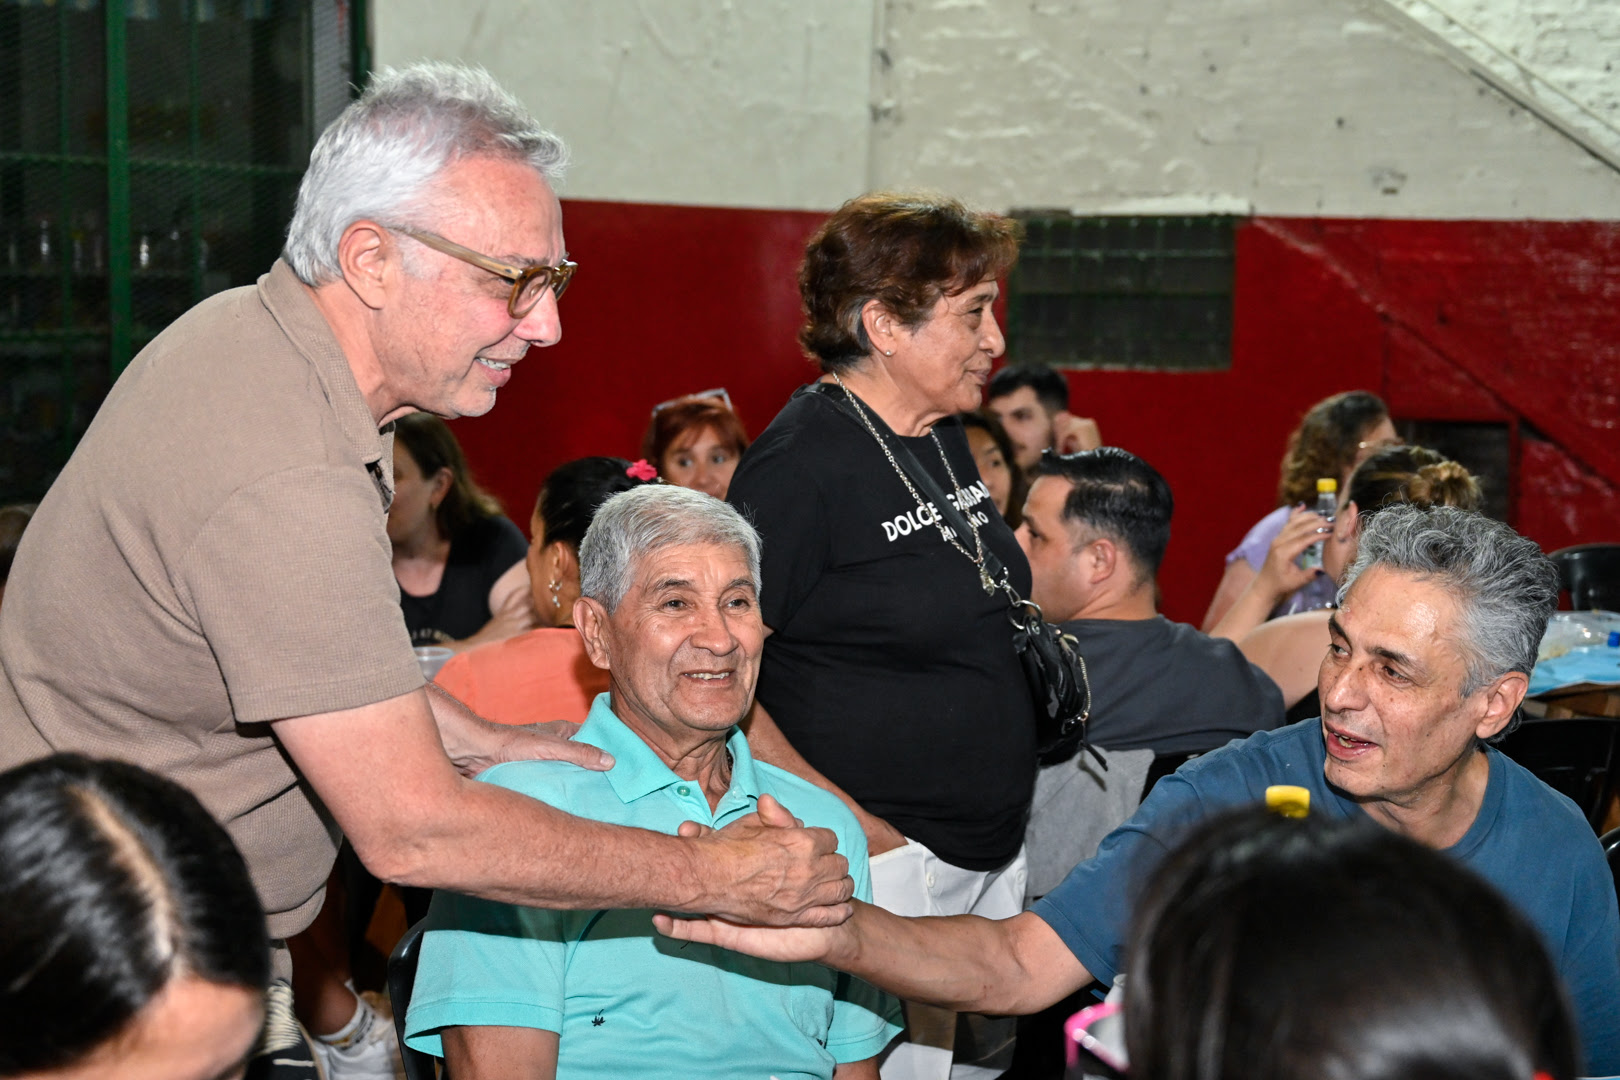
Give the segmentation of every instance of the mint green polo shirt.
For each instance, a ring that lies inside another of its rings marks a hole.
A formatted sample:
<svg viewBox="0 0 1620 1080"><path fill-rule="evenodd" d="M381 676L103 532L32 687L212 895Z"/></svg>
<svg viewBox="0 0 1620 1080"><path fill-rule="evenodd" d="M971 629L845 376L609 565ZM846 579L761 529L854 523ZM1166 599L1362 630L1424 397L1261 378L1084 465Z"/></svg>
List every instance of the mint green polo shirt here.
<svg viewBox="0 0 1620 1080"><path fill-rule="evenodd" d="M651 910L554 911L513 906L439 891L432 902L407 1019L407 1044L441 1057L440 1028L457 1025L530 1027L559 1032L558 1080L620 1080L629 1076L732 1077L754 1080L832 1077L834 1066L876 1056L899 1030L899 1002L857 979L812 963L782 965L706 945L665 940L652 929ZM549 760L509 763L491 768L479 777L582 817L673 834L687 819L718 828L755 810L759 795L770 793L808 825L832 829L849 864L857 898L871 899L865 837L851 813L836 797L776 767L753 760L745 736L733 728L726 745L733 758L731 786L712 814L699 784L681 779L611 711L608 694L601 694L575 738L612 753L617 764L604 774Z"/></svg>

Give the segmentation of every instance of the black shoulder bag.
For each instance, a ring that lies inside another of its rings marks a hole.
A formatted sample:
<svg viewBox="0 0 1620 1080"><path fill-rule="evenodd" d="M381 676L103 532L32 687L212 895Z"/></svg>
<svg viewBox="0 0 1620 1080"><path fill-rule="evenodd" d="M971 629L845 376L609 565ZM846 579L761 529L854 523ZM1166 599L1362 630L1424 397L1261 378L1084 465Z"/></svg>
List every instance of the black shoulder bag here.
<svg viewBox="0 0 1620 1080"><path fill-rule="evenodd" d="M1039 607L1018 594L1004 565L980 538L977 526L962 513L904 444L883 439L861 402L839 382L836 391L832 384L818 383L813 388L866 428L880 446L922 511L928 509L943 538L977 566L981 585L988 595L1000 589L1009 600L1008 617L1012 627L1012 644L1026 676L1036 708L1038 762L1052 765L1068 759L1083 748L1106 770L1107 760L1085 739L1092 701L1085 662L1075 638L1045 620ZM961 490L937 433L933 438L954 485ZM968 551L956 537L972 536L977 554Z"/></svg>

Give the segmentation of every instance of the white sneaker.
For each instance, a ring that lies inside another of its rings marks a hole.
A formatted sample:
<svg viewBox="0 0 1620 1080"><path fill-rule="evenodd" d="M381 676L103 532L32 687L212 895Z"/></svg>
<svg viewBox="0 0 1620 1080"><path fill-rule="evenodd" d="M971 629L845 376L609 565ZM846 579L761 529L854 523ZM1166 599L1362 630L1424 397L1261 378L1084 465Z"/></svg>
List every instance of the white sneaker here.
<svg viewBox="0 0 1620 1080"><path fill-rule="evenodd" d="M310 1041L328 1080L404 1080L403 1062L391 1019L381 1014L362 998L360 1007L366 1018L342 1045L333 1045L318 1036Z"/></svg>

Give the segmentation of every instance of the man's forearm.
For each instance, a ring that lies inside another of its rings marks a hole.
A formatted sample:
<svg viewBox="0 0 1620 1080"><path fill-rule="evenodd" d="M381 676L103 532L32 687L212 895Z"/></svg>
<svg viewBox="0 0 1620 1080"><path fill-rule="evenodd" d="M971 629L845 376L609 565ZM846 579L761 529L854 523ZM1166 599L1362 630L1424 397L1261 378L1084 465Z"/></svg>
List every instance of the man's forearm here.
<svg viewBox="0 0 1620 1080"><path fill-rule="evenodd" d="M392 836L388 851L377 855L379 875L404 885L448 889L497 901L528 906L583 909L651 907L690 912L707 910L708 889L721 870L696 843L675 836L578 818L532 798L489 784L463 780L452 804L415 829Z"/></svg>
<svg viewBox="0 0 1620 1080"><path fill-rule="evenodd" d="M906 918L858 901L854 918L834 933L840 944L825 961L901 998L965 1012L1018 1015L1039 1011L1092 981L1091 976L1045 922L1029 912L1002 921L973 916Z"/></svg>
<svg viewBox="0 0 1620 1080"><path fill-rule="evenodd" d="M518 904L567 908L656 907L776 925L832 925L847 917L850 880L833 832L793 827L792 816L763 795L757 816L699 836L679 837L582 820L516 792L474 781L450 766L422 691L355 709L277 721L275 733L310 786L320 795L366 865L382 879L455 891ZM513 728L504 749L533 751L525 756L597 761L598 749L543 735L528 728Z"/></svg>

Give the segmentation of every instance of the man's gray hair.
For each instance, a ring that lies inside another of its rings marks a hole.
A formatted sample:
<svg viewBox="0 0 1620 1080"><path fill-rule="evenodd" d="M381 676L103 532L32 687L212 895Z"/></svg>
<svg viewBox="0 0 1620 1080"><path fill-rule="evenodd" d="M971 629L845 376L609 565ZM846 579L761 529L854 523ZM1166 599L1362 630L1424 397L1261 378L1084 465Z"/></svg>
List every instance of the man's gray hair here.
<svg viewBox="0 0 1620 1080"><path fill-rule="evenodd" d="M375 72L366 90L329 125L317 141L300 186L283 254L299 278L311 287L339 278L338 243L345 228L361 219L433 230L427 190L444 167L468 157L493 157L526 162L549 183L561 178L569 153L560 138L541 128L525 107L481 67L431 61Z"/></svg>
<svg viewBox="0 0 1620 1080"><path fill-rule="evenodd" d="M612 496L598 509L579 546L581 594L601 602L611 614L630 590L636 562L645 555L667 547L700 544L730 545L743 551L756 592L761 589L760 566L761 543L758 533L738 511L723 501L697 491L665 484L642 485Z"/></svg>
<svg viewBox="0 0 1620 1080"><path fill-rule="evenodd" d="M1373 514L1360 532L1357 555L1338 594L1340 604L1361 574L1375 565L1436 581L1457 600L1461 613L1466 674L1461 694L1466 697L1502 674L1514 671L1529 673L1535 665L1539 644L1558 602L1559 578L1556 568L1537 545L1501 522L1456 507L1395 505Z"/></svg>

